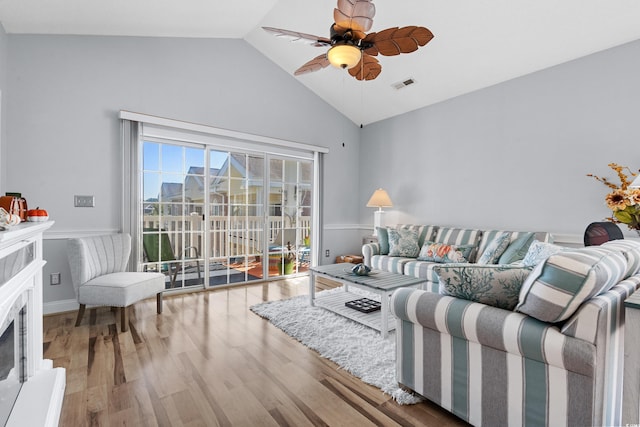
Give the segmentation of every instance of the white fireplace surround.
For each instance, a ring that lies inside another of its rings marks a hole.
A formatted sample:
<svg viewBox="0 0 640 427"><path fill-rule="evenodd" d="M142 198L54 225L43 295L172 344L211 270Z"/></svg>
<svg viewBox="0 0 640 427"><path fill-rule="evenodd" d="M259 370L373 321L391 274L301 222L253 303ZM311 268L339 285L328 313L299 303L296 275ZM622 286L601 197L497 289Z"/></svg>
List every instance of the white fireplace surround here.
<svg viewBox="0 0 640 427"><path fill-rule="evenodd" d="M33 253L19 271L1 275L7 279L0 287L0 324L3 324L17 301L21 299L26 300L27 314L27 362L26 371L27 379L21 389L6 426L58 426L66 382L64 368L53 368L52 360L43 359L43 328L42 269L45 263L42 256L42 233L53 225L53 221L38 223L25 223L0 232L0 268L7 269L12 268L11 263L1 261L5 259L11 259L11 254L32 245Z"/></svg>

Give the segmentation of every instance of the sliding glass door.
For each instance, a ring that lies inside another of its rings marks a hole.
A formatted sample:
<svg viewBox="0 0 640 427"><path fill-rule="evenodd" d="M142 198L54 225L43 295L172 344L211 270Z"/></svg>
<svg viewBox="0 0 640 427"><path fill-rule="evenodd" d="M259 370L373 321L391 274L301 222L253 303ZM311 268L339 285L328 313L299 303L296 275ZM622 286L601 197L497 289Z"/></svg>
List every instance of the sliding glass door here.
<svg viewBox="0 0 640 427"><path fill-rule="evenodd" d="M143 246L141 265L143 270L165 272L167 289L179 289L194 286L216 286L255 281L307 271L311 260L311 229L313 182L313 161L250 151L231 151L205 144L182 143L175 141L148 140L142 143L142 212L139 229Z"/></svg>
<svg viewBox="0 0 640 427"><path fill-rule="evenodd" d="M269 275L274 276L290 274L308 270L311 257L311 218L313 162L295 159L269 158L269 185L268 189L269 213L268 229L269 233Z"/></svg>

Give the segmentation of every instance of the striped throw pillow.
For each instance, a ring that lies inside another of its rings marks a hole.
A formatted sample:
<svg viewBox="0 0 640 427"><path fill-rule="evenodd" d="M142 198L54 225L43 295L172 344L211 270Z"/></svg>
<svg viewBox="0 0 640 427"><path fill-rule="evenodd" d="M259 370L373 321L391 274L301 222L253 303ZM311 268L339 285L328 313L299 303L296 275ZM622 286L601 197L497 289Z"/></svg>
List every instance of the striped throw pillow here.
<svg viewBox="0 0 640 427"><path fill-rule="evenodd" d="M602 248L590 247L560 252L550 256L547 260L540 263L528 277L523 285L516 310L545 322L554 323L568 319L579 307L582 303L594 296L609 289L622 279L627 269L627 261L621 252Z"/></svg>

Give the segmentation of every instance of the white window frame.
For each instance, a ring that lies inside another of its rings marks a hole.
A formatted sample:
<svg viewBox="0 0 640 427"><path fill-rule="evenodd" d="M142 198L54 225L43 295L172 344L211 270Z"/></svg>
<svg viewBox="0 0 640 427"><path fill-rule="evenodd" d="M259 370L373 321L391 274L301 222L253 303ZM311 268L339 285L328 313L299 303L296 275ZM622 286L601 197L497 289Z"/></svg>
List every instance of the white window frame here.
<svg viewBox="0 0 640 427"><path fill-rule="evenodd" d="M123 180L122 194L121 227L123 232L131 234L134 238L130 266L131 270L137 270L136 260L140 259L141 243L136 236L140 235L138 228L142 207L141 201L140 160L142 147L140 141L144 138L171 140L223 147L233 150L243 150L259 152L269 155L287 156L312 160L314 166L313 175L312 236L318 237L311 239L311 266L317 265L320 251L322 214L320 204L322 187L321 183L323 155L328 153L329 149L325 147L231 130L128 111L121 110L119 116L121 120Z"/></svg>

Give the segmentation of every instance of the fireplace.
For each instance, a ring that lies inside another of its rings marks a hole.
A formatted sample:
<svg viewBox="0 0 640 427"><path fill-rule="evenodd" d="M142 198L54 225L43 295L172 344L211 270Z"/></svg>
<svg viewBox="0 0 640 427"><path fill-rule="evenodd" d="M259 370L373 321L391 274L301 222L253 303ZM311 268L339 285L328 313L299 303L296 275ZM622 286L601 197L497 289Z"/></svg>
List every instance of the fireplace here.
<svg viewBox="0 0 640 427"><path fill-rule="evenodd" d="M0 425L6 425L14 405L27 376L26 364L27 358L26 344L27 334L26 314L27 308L25 303L22 299L18 299L4 322L0 327Z"/></svg>
<svg viewBox="0 0 640 427"><path fill-rule="evenodd" d="M44 223L25 223L0 233L0 426L57 426L65 388L65 370L61 368L53 368L52 362L43 358L42 301L42 268L46 262L42 259L42 233L51 226L52 222Z"/></svg>

